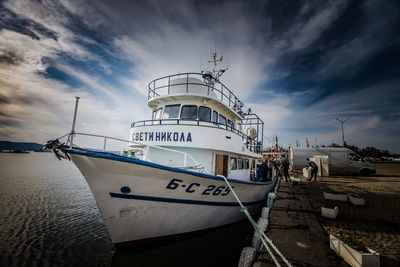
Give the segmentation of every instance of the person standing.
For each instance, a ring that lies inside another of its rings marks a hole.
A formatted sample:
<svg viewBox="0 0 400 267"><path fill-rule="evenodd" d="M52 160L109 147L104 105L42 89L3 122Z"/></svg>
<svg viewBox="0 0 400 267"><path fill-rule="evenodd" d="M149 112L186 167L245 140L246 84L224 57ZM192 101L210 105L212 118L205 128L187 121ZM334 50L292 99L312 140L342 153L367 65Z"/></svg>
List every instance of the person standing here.
<svg viewBox="0 0 400 267"><path fill-rule="evenodd" d="M262 182L266 182L269 178L268 173L269 172L268 169L268 165L267 161L269 160L265 159L267 160L264 160L261 166L262 174Z"/></svg>
<svg viewBox="0 0 400 267"><path fill-rule="evenodd" d="M289 173L289 162L288 158L285 157L285 155L282 155L282 159L280 167L282 172L282 176L284 177L286 182L288 182L290 180Z"/></svg>
<svg viewBox="0 0 400 267"><path fill-rule="evenodd" d="M307 163L306 167L307 169L311 167L311 175L310 179L306 179L309 181L312 181L313 177L314 177L315 182L317 179L318 167L316 163L312 161L311 162L309 158L307 158Z"/></svg>
<svg viewBox="0 0 400 267"><path fill-rule="evenodd" d="M269 179L273 179L273 164L271 159L267 159L268 161L268 177Z"/></svg>

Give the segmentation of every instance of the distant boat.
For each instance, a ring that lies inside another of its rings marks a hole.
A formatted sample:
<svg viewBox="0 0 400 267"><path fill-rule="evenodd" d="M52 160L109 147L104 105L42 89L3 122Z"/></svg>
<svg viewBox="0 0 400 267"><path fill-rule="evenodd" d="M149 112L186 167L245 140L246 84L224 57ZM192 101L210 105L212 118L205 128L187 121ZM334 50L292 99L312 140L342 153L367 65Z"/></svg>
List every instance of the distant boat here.
<svg viewBox="0 0 400 267"><path fill-rule="evenodd" d="M216 63L223 60L213 53L214 70L200 73L182 73L159 78L149 83L148 104L152 111L152 119L132 123L130 132L129 149L121 154L106 152L106 143L108 139L123 140L111 137L75 132L73 127L71 132L64 136L68 136L67 147L56 140L48 142L47 147L53 149L57 157L71 158L86 179L93 194L113 243L123 245L186 233L229 224L245 218L233 194L222 176L226 177L232 187L250 213L256 213L266 201L267 195L272 189L277 179L261 182L259 169L261 162L262 139L264 123L255 113L242 111L243 103L218 80L225 70L216 70ZM73 138L80 135L104 138L103 151L80 148L74 145ZM73 121L75 126L76 108Z"/></svg>

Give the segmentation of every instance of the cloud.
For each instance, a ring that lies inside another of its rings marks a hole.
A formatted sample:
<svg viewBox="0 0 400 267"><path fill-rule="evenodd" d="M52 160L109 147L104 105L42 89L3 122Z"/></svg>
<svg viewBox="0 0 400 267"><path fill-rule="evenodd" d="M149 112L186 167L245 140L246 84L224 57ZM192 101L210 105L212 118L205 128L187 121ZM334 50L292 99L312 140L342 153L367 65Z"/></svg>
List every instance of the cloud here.
<svg viewBox="0 0 400 267"><path fill-rule="evenodd" d="M394 115L398 110L396 105L390 104L400 102L400 96L396 93L400 84L400 79L394 79L377 85L364 87L361 91L335 92L330 97L314 103L308 106L299 106L298 92L291 94L281 94L267 93L265 98L260 99L252 104L257 107L255 109L266 123L265 135L271 139L273 135L279 134L281 142L286 145L295 144L296 139L302 141L303 146L306 136L313 144L316 137L319 144L341 143L341 128L335 117L351 117L345 124L345 137L349 144L361 146L380 144L380 148L392 151L400 151L400 147L397 142L400 123L400 117Z"/></svg>
<svg viewBox="0 0 400 267"><path fill-rule="evenodd" d="M319 39L320 35L326 30L330 27L333 22L338 19L345 9L348 3L347 1L326 1L322 7L318 7L313 10L309 8L310 4L306 2L298 15L295 22L287 34L287 37L291 42L289 49L294 51L303 49L307 48L314 42Z"/></svg>
<svg viewBox="0 0 400 267"><path fill-rule="evenodd" d="M368 82L356 76L371 59L389 46L395 46L398 40L390 26L398 21L393 5L374 1L351 3L345 1L323 2L237 2L225 1L199 4L189 1L115 1L83 1L78 4L72 1L14 1L2 2L0 25L0 118L3 122L0 126L0 136L14 140L42 140L59 135L69 129L75 95L82 96L77 126L80 130L124 137L128 135L129 125L133 120L149 119L151 112L146 105L148 83L155 78L176 73L201 71L209 67L210 48L216 46L229 69L220 80L262 117L266 124L265 136L270 137L277 133L285 145L307 137L327 143L340 142L336 116L351 116L351 121L345 125L349 138L358 144L381 144L387 149L396 136L394 129L399 126L398 112L394 107L398 83L394 76L385 76L384 81L376 79ZM344 20L354 13L358 15L357 20L351 18L351 25ZM382 69L386 73L394 73L393 70ZM372 67L373 72L381 71Z"/></svg>

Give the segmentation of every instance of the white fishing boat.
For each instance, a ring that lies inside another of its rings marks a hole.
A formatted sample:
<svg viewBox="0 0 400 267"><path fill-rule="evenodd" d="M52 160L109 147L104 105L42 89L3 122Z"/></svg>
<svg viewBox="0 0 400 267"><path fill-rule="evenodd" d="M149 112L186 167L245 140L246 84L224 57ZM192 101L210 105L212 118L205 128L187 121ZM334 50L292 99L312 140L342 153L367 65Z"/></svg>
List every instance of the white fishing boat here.
<svg viewBox="0 0 400 267"><path fill-rule="evenodd" d="M184 73L163 77L150 82L148 90L148 105L152 111L152 119L131 123L130 140L125 140L99 135L76 132L74 128L78 103L77 97L72 131L60 138L69 137L65 145L57 139L49 141L47 145L59 157L71 158L86 179L103 217L107 229L114 244L121 245L161 238L212 228L236 222L245 218L240 207L227 183L227 181L251 214L258 212L275 184L275 179L262 182L260 178L261 148L264 122L250 110L243 112L243 103L218 80L225 70L217 69L217 63L223 60L213 53L212 58L213 70L199 73ZM78 147L76 140L82 135L104 139L103 150ZM129 149L121 153L107 152L106 146L109 140L126 141Z"/></svg>

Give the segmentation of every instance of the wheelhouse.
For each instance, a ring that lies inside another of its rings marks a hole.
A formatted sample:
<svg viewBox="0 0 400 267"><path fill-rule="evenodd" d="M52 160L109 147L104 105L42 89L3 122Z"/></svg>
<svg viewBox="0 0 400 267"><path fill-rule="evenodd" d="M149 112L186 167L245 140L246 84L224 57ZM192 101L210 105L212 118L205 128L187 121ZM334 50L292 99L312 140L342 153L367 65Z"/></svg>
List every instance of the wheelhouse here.
<svg viewBox="0 0 400 267"><path fill-rule="evenodd" d="M260 158L263 142L263 130L264 122L255 114L249 108L247 112L242 111L244 104L224 85L220 81L213 79L203 73L185 73L162 77L150 82L148 90L148 105L152 110L151 119L131 123L131 140L141 144L135 147L148 144L172 148L189 153L205 168L201 171L216 175L222 175L238 179L249 179L256 176L256 159ZM151 153L151 148L144 152L155 161L166 164L178 164L178 160L173 157Z"/></svg>

